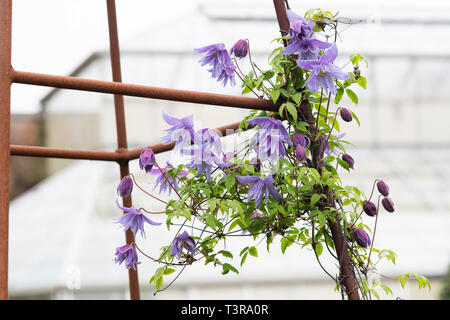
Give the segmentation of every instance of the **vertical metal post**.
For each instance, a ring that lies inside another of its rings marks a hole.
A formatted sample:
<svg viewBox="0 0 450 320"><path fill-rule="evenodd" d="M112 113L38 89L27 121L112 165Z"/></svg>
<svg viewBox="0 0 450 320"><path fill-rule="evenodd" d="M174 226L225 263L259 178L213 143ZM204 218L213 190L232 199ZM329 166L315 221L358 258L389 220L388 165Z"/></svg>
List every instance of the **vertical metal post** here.
<svg viewBox="0 0 450 320"><path fill-rule="evenodd" d="M9 233L9 191L10 137L10 107L11 69L11 27L12 5L12 0L0 0L0 299L4 300L8 299L8 255Z"/></svg>
<svg viewBox="0 0 450 320"><path fill-rule="evenodd" d="M110 52L113 81L115 82L122 82L120 59L120 53L118 37L115 0L107 0L107 7L110 43ZM118 150L127 150L127 140L124 109L124 100L122 95L115 94L114 97L115 112L117 135ZM140 291L138 277L137 266L135 270L131 268L129 270L129 286L130 298L133 300L140 300ZM119 162L120 168L120 175L121 179L125 176L129 174L129 165L127 160ZM126 232L126 244L132 244L135 240L132 232L129 228ZM132 203L131 195L123 198L123 205L127 207L131 207Z"/></svg>

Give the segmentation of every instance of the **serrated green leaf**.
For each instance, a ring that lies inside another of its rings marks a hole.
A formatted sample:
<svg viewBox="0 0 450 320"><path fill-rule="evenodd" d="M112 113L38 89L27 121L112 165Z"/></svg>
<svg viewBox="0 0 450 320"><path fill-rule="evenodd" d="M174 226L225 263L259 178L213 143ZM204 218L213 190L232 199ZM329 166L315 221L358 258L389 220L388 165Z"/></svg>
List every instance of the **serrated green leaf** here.
<svg viewBox="0 0 450 320"><path fill-rule="evenodd" d="M300 104L301 97L301 93L299 93L301 92L297 93L291 96L292 100L298 105Z"/></svg>
<svg viewBox="0 0 450 320"><path fill-rule="evenodd" d="M275 103L276 103L280 95L280 93L279 89L273 89L270 94L271 100Z"/></svg>
<svg viewBox="0 0 450 320"><path fill-rule="evenodd" d="M295 123L297 120L297 109L295 105L293 103L287 102L286 105L286 107L289 113L293 118Z"/></svg>

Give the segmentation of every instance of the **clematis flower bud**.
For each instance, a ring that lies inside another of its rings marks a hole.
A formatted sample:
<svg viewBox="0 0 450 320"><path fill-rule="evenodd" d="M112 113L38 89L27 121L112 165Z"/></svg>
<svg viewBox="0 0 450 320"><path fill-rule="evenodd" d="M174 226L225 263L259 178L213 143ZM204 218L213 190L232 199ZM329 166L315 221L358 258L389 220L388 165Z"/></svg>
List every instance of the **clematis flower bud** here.
<svg viewBox="0 0 450 320"><path fill-rule="evenodd" d="M238 40L231 49L230 52L230 53L235 55L234 56L241 59L248 55L248 43L246 40L240 39L242 40Z"/></svg>
<svg viewBox="0 0 450 320"><path fill-rule="evenodd" d="M306 158L307 157L306 152L304 147L300 145L299 144L296 148L296 156L297 160L302 161L304 161Z"/></svg>
<svg viewBox="0 0 450 320"><path fill-rule="evenodd" d="M341 108L340 110L340 114L343 120L347 122L351 122L353 118L352 115L352 114L349 110L345 108Z"/></svg>
<svg viewBox="0 0 450 320"><path fill-rule="evenodd" d="M363 201L363 210L367 215L371 216L375 216L377 213L377 208L375 204L373 202L369 201Z"/></svg>
<svg viewBox="0 0 450 320"><path fill-rule="evenodd" d="M377 188L380 193L384 196L387 197L389 194L389 188L387 184L383 181L381 180L377 182Z"/></svg>
<svg viewBox="0 0 450 320"><path fill-rule="evenodd" d="M145 169L146 173L149 173L151 170L155 162L156 162L155 157L153 151L149 148L145 148L141 153L139 159L139 165L141 169Z"/></svg>
<svg viewBox="0 0 450 320"><path fill-rule="evenodd" d="M353 231L353 237L356 242L362 247L367 248L371 243L370 237L369 236L363 229L359 228Z"/></svg>
<svg viewBox="0 0 450 320"><path fill-rule="evenodd" d="M342 160L346 162L349 166L349 168L353 169L354 167L354 160L350 155L346 154L345 153L342 157Z"/></svg>
<svg viewBox="0 0 450 320"><path fill-rule="evenodd" d="M394 213L394 203L391 198L387 197L386 197L382 199L382 204L385 210L392 213L393 211Z"/></svg>
<svg viewBox="0 0 450 320"><path fill-rule="evenodd" d="M294 147L300 145L304 147L309 147L310 145L310 140L306 135L300 134L296 134L292 136L292 140Z"/></svg>
<svg viewBox="0 0 450 320"><path fill-rule="evenodd" d="M119 184L117 188L117 192L120 197L123 197L128 196L131 194L133 187L133 182L130 176L127 176L123 177Z"/></svg>

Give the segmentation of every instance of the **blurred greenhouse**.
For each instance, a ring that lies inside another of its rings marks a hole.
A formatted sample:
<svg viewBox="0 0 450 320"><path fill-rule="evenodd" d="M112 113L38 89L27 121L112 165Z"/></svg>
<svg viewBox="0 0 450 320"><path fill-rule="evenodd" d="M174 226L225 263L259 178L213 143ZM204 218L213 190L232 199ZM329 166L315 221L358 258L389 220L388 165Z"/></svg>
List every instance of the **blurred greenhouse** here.
<svg viewBox="0 0 450 320"><path fill-rule="evenodd" d="M450 35L450 3L446 1L370 1L290 1L292 10L301 14L310 8L321 7L344 16L338 41L340 51L337 64L350 72L352 65L347 65L349 54L360 53L367 58L368 67L362 64L362 73L368 80L368 90L359 90L359 106L346 99L341 103L354 111L362 124L359 128L354 122L340 126L347 140L355 144L349 151L355 160L355 170L343 176L346 184L355 185L369 195L375 178L388 182L395 205L395 213L381 212L375 246L393 250L398 256L396 264L377 264L377 272L392 277L413 271L429 278L432 288L419 290L416 282L410 281L403 290L399 284L383 277L378 278L392 287L395 294L381 297L388 299L439 299L441 287L450 262L450 137L448 133L450 114L450 44L447 40ZM124 243L124 234L114 221L122 212L114 205L119 175L116 163L47 159L45 165L47 178L13 200L10 205L10 230L9 289L11 298L76 299L122 299L128 297L128 276L124 267L114 264L114 248ZM211 43L224 42L229 49L239 38L249 39L254 61L263 70L267 64L267 57L275 45L270 41L280 35L272 1L187 1L185 12L172 17L169 8L154 5L165 21L155 24L149 19L147 25L120 38L123 82L163 87L240 95L240 86L224 88L209 77L209 73L198 64L199 56L192 50ZM275 244L268 254L263 243L258 247L260 258L249 259L239 274L221 275L221 270L212 266L194 265L188 267L171 288L154 296L154 285L148 282L158 265L143 258L139 270L142 297L146 299L340 299L340 293L333 291L334 285L318 266L313 253L291 246L284 255ZM39 121L44 128L42 142L45 146L115 151L116 145L113 96L103 94L44 88L40 97ZM168 125L161 118L162 111L179 118L193 113L196 127L216 127L238 121L248 112L243 110L155 100L125 97L125 104L129 149L158 143ZM105 80L112 79L108 47L93 51L91 47L79 48L86 56L69 75L78 77ZM170 236L163 227L148 229L147 241L139 240L142 248L157 255L159 247L168 243ZM156 211L162 208L160 204L136 192L132 202ZM143 174L133 160L130 169L148 190L153 177ZM247 239L227 240L227 251L237 251ZM153 4L133 1L134 10L151 10ZM178 161L170 152L156 156L159 162ZM118 9L119 29L133 23L130 19L122 19ZM25 87L15 86L12 97L27 94ZM323 259L330 270L337 270L332 259ZM231 145L239 138L234 135L222 139ZM100 19L98 24L103 27L107 23ZM11 162L19 161L19 157L11 157Z"/></svg>

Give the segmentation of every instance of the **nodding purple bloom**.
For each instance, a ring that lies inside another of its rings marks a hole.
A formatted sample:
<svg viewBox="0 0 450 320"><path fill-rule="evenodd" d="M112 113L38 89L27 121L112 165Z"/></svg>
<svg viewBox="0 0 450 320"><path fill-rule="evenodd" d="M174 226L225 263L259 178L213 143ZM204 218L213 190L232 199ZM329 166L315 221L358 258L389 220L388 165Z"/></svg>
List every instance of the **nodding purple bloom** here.
<svg viewBox="0 0 450 320"><path fill-rule="evenodd" d="M285 149L283 143L284 142L290 145L290 137L286 129L280 120L277 120L271 117L261 117L246 121L248 124L260 126L255 137L256 146L258 157L262 161L266 159L278 160L280 156L283 157L285 156Z"/></svg>
<svg viewBox="0 0 450 320"><path fill-rule="evenodd" d="M393 211L394 213L394 203L390 197L386 197L382 199L382 204L385 210L392 213Z"/></svg>
<svg viewBox="0 0 450 320"><path fill-rule="evenodd" d="M333 79L334 78L345 80L349 78L348 74L345 73L336 66L332 64L336 57L338 53L337 47L334 43L318 60L298 60L297 63L302 69L308 70L312 70L310 75L304 86L308 85L311 92L318 92L320 87L322 87L326 95L330 92L335 95L337 92Z"/></svg>
<svg viewBox="0 0 450 320"><path fill-rule="evenodd" d="M380 193L384 196L387 197L389 194L389 187L384 181L380 180L377 183L377 188Z"/></svg>
<svg viewBox="0 0 450 320"><path fill-rule="evenodd" d="M355 241L362 247L367 248L371 243L370 237L369 236L363 229L359 228L354 230L353 231L353 236Z"/></svg>
<svg viewBox="0 0 450 320"><path fill-rule="evenodd" d="M375 216L377 213L377 209L376 204L370 201L363 201L363 210L367 215L371 216Z"/></svg>
<svg viewBox="0 0 450 320"><path fill-rule="evenodd" d="M230 54L234 54L234 56L241 59L247 56L249 47L248 44L249 43L245 40L241 39L236 42L230 51Z"/></svg>
<svg viewBox="0 0 450 320"><path fill-rule="evenodd" d="M246 202L250 202L253 198L255 200L255 204L256 208L260 208L260 203L263 197L265 197L266 205L268 200L268 195L270 194L277 200L283 200L283 197L281 196L273 185L273 178L270 174L266 177L252 176L237 176L238 181L242 184L253 184L249 188L247 197Z"/></svg>
<svg viewBox="0 0 450 320"><path fill-rule="evenodd" d="M296 156L297 160L302 162L303 161L307 158L306 152L304 147L300 145L299 144L296 148Z"/></svg>
<svg viewBox="0 0 450 320"><path fill-rule="evenodd" d="M116 203L119 208L126 213L122 215L119 219L116 219L116 223L120 223L123 227L125 232L130 228L134 235L137 235L137 232L140 230L142 237L145 238L144 223L146 222L152 225L157 226L161 225L161 223L155 222L148 218L142 213L133 206L130 208L120 206L118 201L116 199Z"/></svg>
<svg viewBox="0 0 450 320"><path fill-rule="evenodd" d="M125 265L127 269L134 268L132 269L136 270L136 265L142 263L138 261L138 256L134 246L130 245L124 245L122 246L117 248L115 254L116 258L115 259L115 263L119 263L119 265L123 263L125 260Z"/></svg>
<svg viewBox="0 0 450 320"><path fill-rule="evenodd" d="M123 177L119 184L117 188L117 192L120 197L122 197L129 196L131 193L133 189L133 182L130 176L127 176Z"/></svg>
<svg viewBox="0 0 450 320"><path fill-rule="evenodd" d="M353 118L352 114L349 110L345 108L341 108L340 110L340 114L342 119L347 122L351 122Z"/></svg>
<svg viewBox="0 0 450 320"><path fill-rule="evenodd" d="M193 50L198 53L203 53L206 55L198 61L202 64L200 66L209 65L213 67L207 71L211 72L213 78L217 78L217 82L223 81L223 86L226 86L228 80L233 87L236 83L234 74L236 67L232 62L227 50L225 49L225 45L222 43L217 43Z"/></svg>
<svg viewBox="0 0 450 320"><path fill-rule="evenodd" d="M194 137L193 120L193 115L187 116L180 119L170 116L163 112L163 118L168 124L172 126L171 128L164 130L168 133L160 140L164 144L169 144L175 141L176 142L174 150L182 153L183 149L190 145L191 141Z"/></svg>
<svg viewBox="0 0 450 320"><path fill-rule="evenodd" d="M206 128L197 131L194 136L194 147L188 152L193 156L190 163L186 165L192 169L197 169L197 176L199 176L206 172L207 180L210 181L212 168L215 164L223 169L229 165L219 157L222 151L222 147L219 135L213 130Z"/></svg>
<svg viewBox="0 0 450 320"><path fill-rule="evenodd" d="M293 54L299 50L299 60L317 60L319 53L319 51L330 47L332 44L315 39L315 35L312 27L316 24L312 21L308 21L289 10L287 10L288 21L290 22L289 39L290 44L282 51L283 54L288 55Z"/></svg>
<svg viewBox="0 0 450 320"><path fill-rule="evenodd" d="M167 160L166 164L168 165L164 168L161 168L161 171L159 168L155 168L151 170L150 174L158 176L155 182L155 187L154 185L153 191L159 184L159 193L164 192L168 189L170 196L172 189L172 185L176 191L179 187L177 183L178 177L187 175L187 172L183 170L174 178L166 172L169 170L173 168L174 168Z"/></svg>
<svg viewBox="0 0 450 320"><path fill-rule="evenodd" d="M353 169L354 167L354 160L351 156L347 154L343 154L342 156L342 160L346 162L349 166L349 168Z"/></svg>
<svg viewBox="0 0 450 320"><path fill-rule="evenodd" d="M145 148L145 149L141 151L139 159L139 165L141 170L144 169L145 169L146 173L149 173L151 170L156 161L153 151L149 148Z"/></svg>
<svg viewBox="0 0 450 320"><path fill-rule="evenodd" d="M195 242L189 235L185 230L181 235L177 236L173 241L171 247L171 255L173 256L177 256L178 260L179 258L180 260L183 249L184 248L185 249L193 255L197 253Z"/></svg>
<svg viewBox="0 0 450 320"><path fill-rule="evenodd" d="M261 130L262 129L268 131L276 129L280 131L280 135L286 140L290 142L289 135L286 129L280 120L278 120L272 117L258 117L260 118L256 118L249 120L245 121L249 124L254 125L259 125Z"/></svg>
<svg viewBox="0 0 450 320"><path fill-rule="evenodd" d="M306 135L302 134L296 134L292 136L292 140L294 147L297 147L299 145L303 147L309 147L310 145L310 140Z"/></svg>

